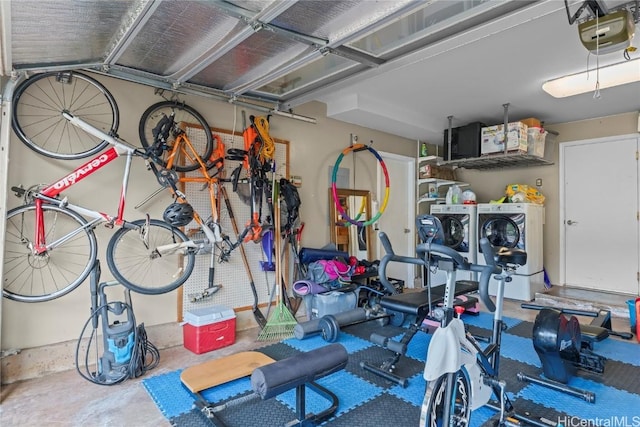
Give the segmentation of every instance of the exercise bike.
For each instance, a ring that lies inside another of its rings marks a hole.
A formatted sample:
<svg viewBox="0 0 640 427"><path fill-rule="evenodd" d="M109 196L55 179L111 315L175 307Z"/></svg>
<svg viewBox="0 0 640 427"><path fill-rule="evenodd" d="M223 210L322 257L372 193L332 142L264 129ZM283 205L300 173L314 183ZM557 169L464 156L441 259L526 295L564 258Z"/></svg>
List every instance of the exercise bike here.
<svg viewBox="0 0 640 427"><path fill-rule="evenodd" d="M427 387L421 409L420 426L469 426L471 411L488 404L500 413L499 426L519 425L521 421L538 426L543 424L515 414L514 408L505 391L506 383L498 378L499 368L501 337L504 326L502 318L503 300L505 284L511 282L511 278L517 267L526 263L527 255L523 250L504 248L494 249L486 238L480 239L480 246L487 265L471 264L454 249L433 242L442 241L442 227L438 218L433 216L426 216L421 219L428 233L426 242L416 247L417 258L393 256L394 261L416 264L432 265L435 259L439 267L447 272L443 306L433 309L431 316L440 320L441 326L434 332L429 345L424 372ZM479 290L480 298L488 310L494 313L492 337L484 350L480 348L477 340L468 332L459 316L465 310L461 307L454 308L454 300L457 270L465 270L480 273ZM488 293L489 281L493 275L498 282L495 305ZM381 281L386 281L386 263L383 257L379 273ZM380 238L386 250L392 248L385 233L380 233ZM499 407L489 403L495 394Z"/></svg>

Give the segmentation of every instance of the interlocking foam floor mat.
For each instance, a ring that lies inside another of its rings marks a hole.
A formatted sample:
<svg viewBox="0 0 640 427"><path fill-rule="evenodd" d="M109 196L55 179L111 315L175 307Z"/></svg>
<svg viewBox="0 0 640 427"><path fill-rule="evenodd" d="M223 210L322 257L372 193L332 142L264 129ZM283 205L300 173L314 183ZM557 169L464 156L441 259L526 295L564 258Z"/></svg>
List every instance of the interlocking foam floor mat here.
<svg viewBox="0 0 640 427"><path fill-rule="evenodd" d="M541 377L541 364L531 341L532 323L507 317L508 328L503 335L501 354L501 378L507 382L507 389L518 413L543 424L558 425L632 425L640 421L640 346L635 340L626 342L610 338L595 344L595 352L607 358L604 375L596 375L578 371L567 385L596 393L596 403L589 403L573 396L533 384L519 382L515 376L519 372ZM409 344L405 357L401 357L395 372L410 379L404 388L360 368L360 361L380 363L393 353L366 340L371 331L381 328L370 322L344 328L340 333L337 341L344 346L349 354L349 362L344 370L316 381L337 395L339 406L335 416L324 422L322 426L417 426L426 384L421 375L431 335L419 332ZM197 397L182 385L179 370L145 379L143 385L160 410L173 425L179 427L211 426L216 424L193 405ZM268 400L250 399L217 412L216 416L228 426L281 426L296 418L296 402L295 389ZM274 359L279 360L328 345L319 335L303 340L292 338L257 349ZM218 405L252 393L248 376L204 391L200 394L209 402ZM472 332L488 336L492 325L492 316L486 312L475 316L465 315L464 320ZM470 426L490 427L498 418L497 411L484 406L471 413ZM308 388L306 395L306 410L315 414L328 406L327 400ZM389 325L383 333L397 338L403 330Z"/></svg>

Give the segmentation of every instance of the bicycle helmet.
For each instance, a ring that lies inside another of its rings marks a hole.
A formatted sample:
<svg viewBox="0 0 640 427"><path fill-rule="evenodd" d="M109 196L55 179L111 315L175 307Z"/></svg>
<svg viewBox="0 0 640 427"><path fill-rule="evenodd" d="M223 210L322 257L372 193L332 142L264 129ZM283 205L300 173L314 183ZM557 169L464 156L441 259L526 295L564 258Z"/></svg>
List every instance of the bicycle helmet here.
<svg viewBox="0 0 640 427"><path fill-rule="evenodd" d="M170 224L175 227L182 227L187 225L193 220L193 216L194 212L193 208L190 204L186 203L172 203L164 210L163 217L164 221Z"/></svg>

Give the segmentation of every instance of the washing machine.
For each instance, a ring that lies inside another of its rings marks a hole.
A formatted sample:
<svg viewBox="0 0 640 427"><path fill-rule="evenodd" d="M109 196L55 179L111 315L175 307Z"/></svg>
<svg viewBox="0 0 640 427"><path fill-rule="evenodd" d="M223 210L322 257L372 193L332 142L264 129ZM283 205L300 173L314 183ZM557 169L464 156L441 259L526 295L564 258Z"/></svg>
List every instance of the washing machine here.
<svg viewBox="0 0 640 427"><path fill-rule="evenodd" d="M449 247L454 249L470 262L475 263L477 260L478 235L477 230L477 205L471 204L457 204L449 205L441 204L439 205L432 205L430 209L430 214L438 218L443 226L444 238L444 244ZM446 283L446 271L437 270L431 272L431 286L435 286ZM475 273L459 270L456 273L456 280L476 280Z"/></svg>
<svg viewBox="0 0 640 427"><path fill-rule="evenodd" d="M504 204L478 204L477 210L478 218L478 240L486 237L494 247L502 246L522 249L527 252L527 263L517 269L512 277L512 282L505 285L505 298L526 301L534 300L536 293L544 290L543 254L543 240L544 206L530 203L506 203ZM489 293L495 296L497 289L497 283L493 278L490 282ZM484 256L478 246L477 255L479 264L486 264Z"/></svg>

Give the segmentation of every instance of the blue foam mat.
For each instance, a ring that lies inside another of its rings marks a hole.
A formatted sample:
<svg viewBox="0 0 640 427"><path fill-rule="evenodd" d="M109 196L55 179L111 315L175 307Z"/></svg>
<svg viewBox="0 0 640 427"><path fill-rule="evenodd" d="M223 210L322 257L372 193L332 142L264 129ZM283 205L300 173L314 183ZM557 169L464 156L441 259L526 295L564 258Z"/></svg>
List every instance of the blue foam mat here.
<svg viewBox="0 0 640 427"><path fill-rule="evenodd" d="M338 416L368 401L373 399L384 390L346 371L341 371L331 375L322 378L316 382L326 388L336 395L339 399ZM307 412L317 413L327 408L327 401L317 394L307 392ZM295 411L295 390L290 390L275 397Z"/></svg>
<svg viewBox="0 0 640 427"><path fill-rule="evenodd" d="M465 324L482 328L490 330L493 328L493 314L486 312L481 312L476 315L467 314L463 314L462 318ZM503 321L507 328L511 328L521 323L523 321L515 318L507 317L503 317Z"/></svg>
<svg viewBox="0 0 640 427"><path fill-rule="evenodd" d="M636 366L640 366L640 346L634 341L635 337L631 341L625 342L613 339L606 339L596 344L595 352L600 355L612 360L616 360ZM640 415L637 423L640 425ZM640 414L640 410L637 412Z"/></svg>
<svg viewBox="0 0 640 427"><path fill-rule="evenodd" d="M510 396L517 406L518 398L537 406L537 411L544 414L546 407L550 417L558 413L589 420L598 419L633 419L639 415L636 408L640 408L640 395L612 387L597 381L576 376L569 381L570 386L596 392L597 398L595 405L568 395L533 384L529 384ZM336 417L332 418L331 425L339 425L340 416L384 395L392 395L416 407L421 405L426 384L420 371L410 377L407 388L395 385L384 388L371 383L353 372L344 370L320 379L318 383L337 395L340 403ZM145 379L142 383L162 413L170 420L191 411L196 397L180 383L181 369ZM502 337L502 356L519 363L540 369L541 365L530 339L510 334L506 331ZM633 366L640 366L640 347L637 343L608 339L597 344L596 352L612 360L618 360ZM200 395L214 404L251 391L250 379L246 377L203 391ZM368 341L341 331L337 341L344 346L349 354L364 354L377 346ZM408 345L406 357L424 362L431 335L419 332ZM319 335L304 340L288 339L282 342L296 351L310 351L328 344ZM490 419L495 420L496 412L490 408L484 407L472 412L470 425L487 427ZM306 411L317 413L327 408L328 402L312 390L307 388ZM464 322L481 328L490 329L493 321L492 316L486 312L477 316L464 316ZM277 401L295 411L295 390L291 390L276 397ZM518 319L506 318L505 323L512 326L521 323ZM640 377L640 369L631 374Z"/></svg>
<svg viewBox="0 0 640 427"><path fill-rule="evenodd" d="M307 339L301 340L294 338L284 340L283 343L301 351L307 352L327 345L327 343L320 335L316 335ZM346 333L340 333L337 340L335 342L342 344L350 355L351 354L364 349L373 345L370 341L365 340Z"/></svg>
<svg viewBox="0 0 640 427"><path fill-rule="evenodd" d="M596 394L596 404L590 403L575 397L546 388L534 385L529 385L521 390L517 397L521 397L549 408L553 408L564 414L581 418L585 420L612 420L617 418L636 419L640 425L640 396L623 390L619 390L594 381L574 376L567 384L573 387L590 391Z"/></svg>
<svg viewBox="0 0 640 427"><path fill-rule="evenodd" d="M143 385L165 417L170 419L181 414L188 412L191 408L195 400L193 395L190 391L183 387L180 379L181 369L164 374L157 375L141 381Z"/></svg>

